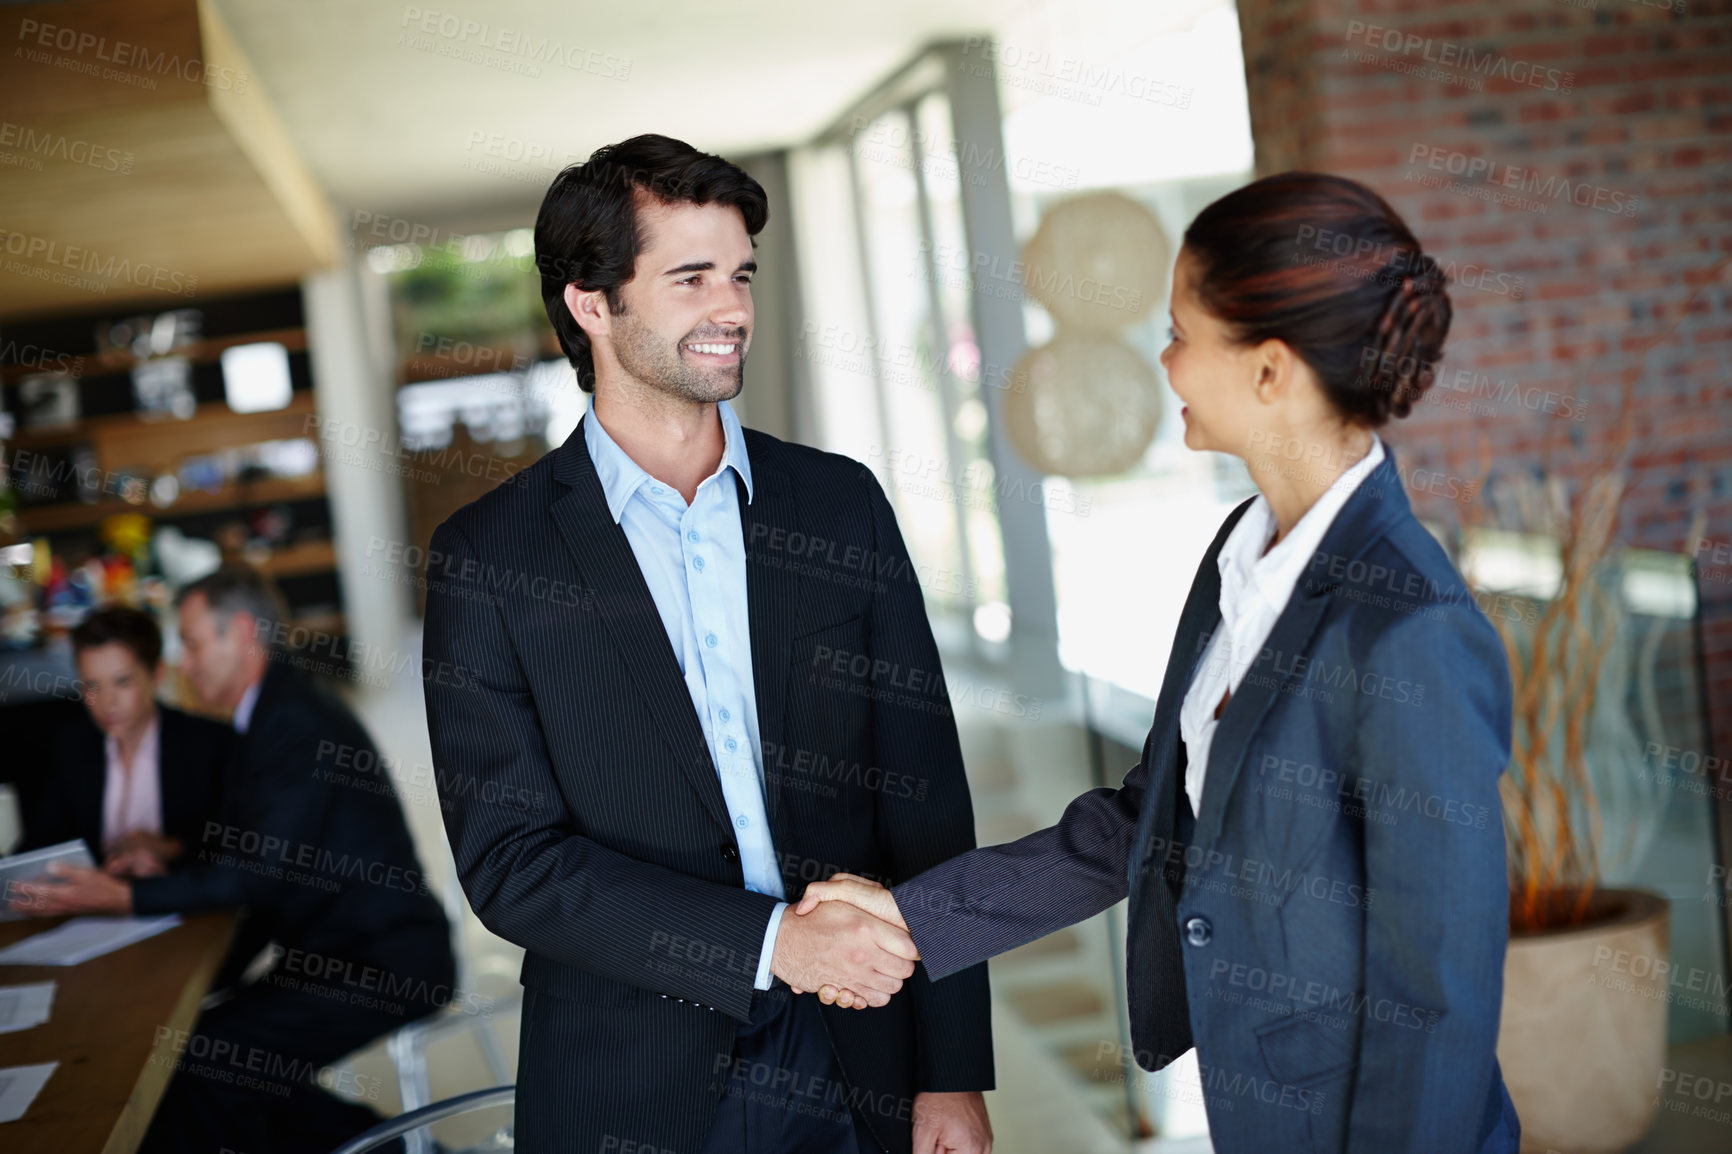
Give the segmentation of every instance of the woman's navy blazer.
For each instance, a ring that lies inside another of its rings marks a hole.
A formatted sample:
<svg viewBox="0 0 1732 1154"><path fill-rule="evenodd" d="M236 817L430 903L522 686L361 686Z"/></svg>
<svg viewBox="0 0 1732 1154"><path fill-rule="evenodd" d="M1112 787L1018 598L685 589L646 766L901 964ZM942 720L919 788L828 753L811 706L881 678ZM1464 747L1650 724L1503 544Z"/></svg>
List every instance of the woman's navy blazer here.
<svg viewBox="0 0 1732 1154"><path fill-rule="evenodd" d="M1126 969L1133 1051L1121 1060L1157 1070L1195 1045L1213 1142L1219 1151L1515 1152L1520 1129L1496 1060L1509 902L1498 780L1511 751L1511 685L1504 645L1440 546L1413 515L1391 450L1343 506L1221 718L1210 752L1201 813L1193 818L1186 798L1179 707L1220 618L1217 554L1249 501L1230 513L1201 563L1180 620L1143 756L1118 789L1095 789L1072 802L1056 825L1015 842L972 850L894 888L928 972L935 979L1129 900Z"/></svg>

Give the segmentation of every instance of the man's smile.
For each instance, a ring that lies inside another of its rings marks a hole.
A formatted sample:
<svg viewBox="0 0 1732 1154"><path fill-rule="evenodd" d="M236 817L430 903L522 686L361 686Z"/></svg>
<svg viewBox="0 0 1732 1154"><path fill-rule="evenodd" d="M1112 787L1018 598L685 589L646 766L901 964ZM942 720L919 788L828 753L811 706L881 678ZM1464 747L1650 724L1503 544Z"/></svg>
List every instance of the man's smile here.
<svg viewBox="0 0 1732 1154"><path fill-rule="evenodd" d="M738 341L718 341L716 342L690 342L683 346L688 351L698 354L703 357L721 360L730 360L735 359L739 345Z"/></svg>

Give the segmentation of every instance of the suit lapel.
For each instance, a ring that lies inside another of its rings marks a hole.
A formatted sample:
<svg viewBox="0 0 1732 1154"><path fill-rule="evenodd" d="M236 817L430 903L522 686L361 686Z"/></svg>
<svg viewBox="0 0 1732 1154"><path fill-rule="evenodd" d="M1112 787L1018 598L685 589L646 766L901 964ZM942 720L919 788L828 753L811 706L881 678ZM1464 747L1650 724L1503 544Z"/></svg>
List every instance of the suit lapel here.
<svg viewBox="0 0 1732 1154"><path fill-rule="evenodd" d="M1221 717L1210 747L1202 810L1198 817L1193 841L1205 856L1213 848L1224 824L1224 813L1250 743L1269 708L1298 664L1295 658L1306 653L1312 637L1331 601L1327 595L1338 586L1302 578ZM1317 556L1353 561L1380 538L1395 519L1410 510L1395 463L1393 449L1385 442L1385 459L1367 476L1342 507L1319 545ZM1218 569L1213 575L1218 600ZM1184 690L1173 704L1175 715Z"/></svg>
<svg viewBox="0 0 1732 1154"><path fill-rule="evenodd" d="M168 708L158 708L157 756L160 817L164 834L171 836L173 830L181 827L186 798L184 787L191 785L193 764L190 757L181 770L172 770L169 755L170 748L186 753L179 743L180 731L174 717Z"/></svg>
<svg viewBox="0 0 1732 1154"><path fill-rule="evenodd" d="M1216 559L1224 542L1249 505L1247 499L1228 516L1203 559L1179 620L1157 704L1147 750L1147 791L1143 800L1140 826L1145 844L1140 845L1132 860L1132 880L1134 885L1150 848L1145 839L1152 837L1172 841L1177 788L1171 780L1178 743L1179 709L1201 655L1220 616L1218 607L1220 582Z"/></svg>
<svg viewBox="0 0 1732 1154"><path fill-rule="evenodd" d="M1201 815L1197 815L1194 842L1206 853L1220 833L1226 805L1249 744L1284 680L1281 669L1292 669L1295 655L1303 652L1328 604L1325 599L1304 597L1296 592L1274 625L1257 658L1230 699L1218 723L1210 748Z"/></svg>
<svg viewBox="0 0 1732 1154"><path fill-rule="evenodd" d="M165 833L172 828L199 829L213 794L220 799L229 763L211 768L209 738L188 725L186 714L165 706L159 709L158 762L162 816Z"/></svg>
<svg viewBox="0 0 1732 1154"><path fill-rule="evenodd" d="M569 487L567 492L553 501L550 511L562 539L596 599L596 609L627 668L632 684L658 722L657 729L706 807L723 827L732 828L718 775L661 618L623 529L613 521L586 445L581 421L559 450L554 477Z"/></svg>
<svg viewBox="0 0 1732 1154"><path fill-rule="evenodd" d="M105 824L105 799L108 768L106 742L101 730L90 722L86 739L86 757L83 764L90 767L87 771L80 766L73 766L76 811L74 829L93 829L98 831L99 843L88 847L99 863L102 857L101 838L107 835Z"/></svg>
<svg viewBox="0 0 1732 1154"><path fill-rule="evenodd" d="M789 529L795 524L795 502L786 475L766 458L767 442L748 430L745 437L755 488L749 503L743 481L737 481L746 559L747 598L754 688L761 752L781 750L797 580L785 563L786 558L771 551L772 529ZM777 844L785 844L778 779L766 773L764 785L766 809Z"/></svg>

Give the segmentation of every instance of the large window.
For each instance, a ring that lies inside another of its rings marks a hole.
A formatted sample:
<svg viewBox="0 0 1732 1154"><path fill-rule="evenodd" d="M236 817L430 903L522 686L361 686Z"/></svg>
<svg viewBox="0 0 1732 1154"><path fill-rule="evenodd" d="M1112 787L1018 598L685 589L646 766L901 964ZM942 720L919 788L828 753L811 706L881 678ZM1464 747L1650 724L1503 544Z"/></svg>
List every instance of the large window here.
<svg viewBox="0 0 1732 1154"><path fill-rule="evenodd" d="M1206 203L1251 179L1252 150L1236 17L1231 5L1220 4L1112 35L1100 27L965 50L948 61L950 72L991 62L1003 104L1002 137L957 141L945 70L910 66L829 135L794 156L794 191L806 319L799 354L809 366L823 444L869 463L890 491L916 562L929 568L928 605L963 619L951 639L966 650L995 656L1012 622L1005 503L1033 500L1041 505L1040 549L1056 594L1055 643L1062 666L1121 691L1100 699L1121 703L1107 722L1115 737L1139 746L1197 558L1234 502L1254 489L1236 459L1186 450L1177 406L1157 362L1167 338L1167 300L1119 335L1159 380L1163 415L1152 443L1136 466L1106 477L1036 476L1036 487L1009 484L993 470L991 390L1008 388L1009 366L980 351L971 293L1011 297L1021 305L1016 355L1051 339L1054 320L1023 293L1020 251L1051 207L1090 192L1116 190L1150 209L1175 254L1185 225ZM964 215L965 182L1001 179L1009 188L1012 234L1001 252L971 242Z"/></svg>
<svg viewBox="0 0 1732 1154"><path fill-rule="evenodd" d="M1015 684L1034 662L1087 676L1086 719L1049 702L1055 729L1083 719L1135 750L1141 744L1194 567L1232 503L1253 489L1237 460L1184 449L1180 415L1157 362L1168 328L1164 298L1114 337L1147 366L1163 410L1152 440L1134 464L1109 476L1061 477L1032 468L1008 437L1020 358L1052 340L1055 322L1024 290L1024 247L1052 208L1093 192L1115 191L1147 207L1166 236L1169 263L1185 224L1208 202L1250 179L1252 152L1236 17L1230 3L1205 3L1188 12L1118 11L1114 25L1001 30L1002 39L971 38L924 53L792 160L790 171L805 315L798 354L809 374L822 446L868 463L890 494L917 565L953 685L984 669ZM1077 1067L1122 1033L1122 995L1113 995L1124 939L1110 915L1076 928L1068 958L1029 962L1047 978L995 971L995 987L1060 1061ZM984 804L1045 824L1075 793L1086 755L1061 738L1021 728L980 736L1004 719L976 717L959 709L972 777L1007 779L977 747L1040 746L1076 763L1014 770L1014 794ZM1193 1063L1150 1078L1080 1079L1077 1089L1123 1132L1154 1124L1170 1137L1204 1132ZM1048 979L1085 1003L1099 993L1104 1019L1059 1022L1045 1013ZM983 826L983 840L1003 840L1014 827ZM1066 700L1074 685L1038 692ZM991 99L970 83L990 79Z"/></svg>
<svg viewBox="0 0 1732 1154"><path fill-rule="evenodd" d="M928 603L976 622L984 640L1001 641L1006 589L984 405L980 397L980 358L969 310L967 269L956 270L955 256L966 252L948 103L941 93L930 93L865 122L851 138L803 156L798 176L816 213L802 216L808 284L817 279L799 352L808 364L817 395L821 434L827 446L856 457L873 468L890 494L912 554L921 567Z"/></svg>

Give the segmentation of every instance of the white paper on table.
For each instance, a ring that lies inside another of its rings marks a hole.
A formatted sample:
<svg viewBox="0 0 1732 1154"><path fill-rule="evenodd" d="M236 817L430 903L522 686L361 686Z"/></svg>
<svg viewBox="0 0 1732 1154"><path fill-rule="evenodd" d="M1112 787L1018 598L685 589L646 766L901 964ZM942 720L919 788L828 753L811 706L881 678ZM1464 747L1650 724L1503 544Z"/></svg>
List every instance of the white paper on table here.
<svg viewBox="0 0 1732 1154"><path fill-rule="evenodd" d="M22 1117L58 1065L58 1061L37 1065L23 1066L0 1069L0 1123L15 1121Z"/></svg>
<svg viewBox="0 0 1732 1154"><path fill-rule="evenodd" d="M76 965L165 931L181 923L178 915L171 914L150 918L76 917L53 929L40 933L0 950L0 964L31 965Z"/></svg>
<svg viewBox="0 0 1732 1154"><path fill-rule="evenodd" d="M0 1034L25 1030L48 1021L57 982L51 981L40 983L0 986Z"/></svg>

